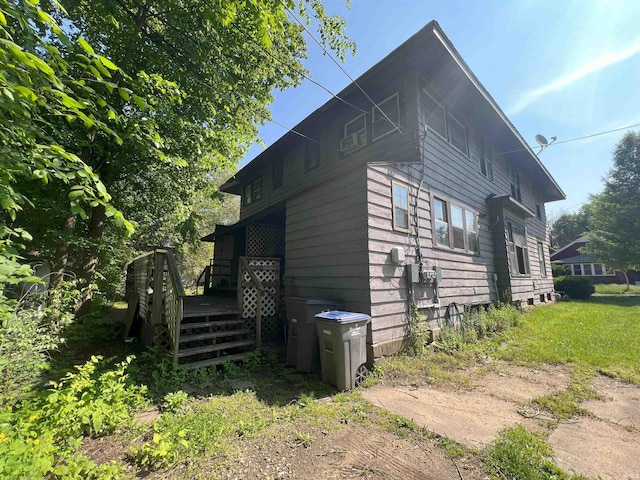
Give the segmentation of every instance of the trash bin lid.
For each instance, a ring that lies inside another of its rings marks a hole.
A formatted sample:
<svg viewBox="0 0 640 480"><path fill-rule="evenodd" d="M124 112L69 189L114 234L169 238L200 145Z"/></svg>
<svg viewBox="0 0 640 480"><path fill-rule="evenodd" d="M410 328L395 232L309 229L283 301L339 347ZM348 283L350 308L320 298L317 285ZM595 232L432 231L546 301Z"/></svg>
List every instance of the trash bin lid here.
<svg viewBox="0 0 640 480"><path fill-rule="evenodd" d="M334 310L316 314L315 317L323 320L330 321L338 323L346 323L359 321L366 320L370 320L370 316L366 314L344 311Z"/></svg>
<svg viewBox="0 0 640 480"><path fill-rule="evenodd" d="M309 297L311 298L303 297L284 297L284 301L287 302L289 301L311 305L324 305L326 304L339 306L340 302L338 301L327 299L315 297Z"/></svg>

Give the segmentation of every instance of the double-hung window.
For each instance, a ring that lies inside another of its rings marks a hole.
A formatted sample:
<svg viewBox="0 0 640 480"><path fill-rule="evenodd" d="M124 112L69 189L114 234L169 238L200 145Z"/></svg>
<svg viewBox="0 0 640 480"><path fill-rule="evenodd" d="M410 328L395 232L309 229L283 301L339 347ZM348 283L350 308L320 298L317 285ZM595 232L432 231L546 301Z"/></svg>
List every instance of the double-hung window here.
<svg viewBox="0 0 640 480"><path fill-rule="evenodd" d="M481 139L480 151L479 164L481 174L490 180L493 180L493 163L494 149L483 139Z"/></svg>
<svg viewBox="0 0 640 480"><path fill-rule="evenodd" d="M399 112L399 98L397 93L396 93L372 108L372 140L375 140L396 130L396 126L399 125L399 121L400 117Z"/></svg>
<svg viewBox="0 0 640 480"><path fill-rule="evenodd" d="M478 253L479 249L478 238L478 216L475 211L451 202L435 197L433 199L433 210L434 242L436 246L454 249L471 253Z"/></svg>
<svg viewBox="0 0 640 480"><path fill-rule="evenodd" d="M448 123L449 131L449 136L450 142L455 148L466 156L469 156L468 149L467 135L465 126L449 113Z"/></svg>
<svg viewBox="0 0 640 480"><path fill-rule="evenodd" d="M309 172L316 169L320 164L320 144L308 142L306 146L305 157L305 173Z"/></svg>
<svg viewBox="0 0 640 480"><path fill-rule="evenodd" d="M408 232L409 228L409 210L408 187L393 182L392 186L393 206L393 226L394 230Z"/></svg>
<svg viewBox="0 0 640 480"><path fill-rule="evenodd" d="M424 116L424 123L431 129L447 140L446 116L444 107L437 102L426 90L422 90L421 99L422 108Z"/></svg>
<svg viewBox="0 0 640 480"><path fill-rule="evenodd" d="M537 242L539 262L540 274L543 278L547 276L546 268L546 264L544 252L544 246L542 242Z"/></svg>
<svg viewBox="0 0 640 480"><path fill-rule="evenodd" d="M526 240L525 229L518 225L508 222L507 223L508 253L511 274L517 276L530 274L528 249Z"/></svg>
<svg viewBox="0 0 640 480"><path fill-rule="evenodd" d="M521 195L520 182L519 177L519 173L511 166L509 166L509 171L510 191L510 195L519 202L522 202Z"/></svg>
<svg viewBox="0 0 640 480"><path fill-rule="evenodd" d="M248 205L257 201L261 199L262 193L262 176L258 176L253 180L245 185L244 190L242 201L244 205Z"/></svg>

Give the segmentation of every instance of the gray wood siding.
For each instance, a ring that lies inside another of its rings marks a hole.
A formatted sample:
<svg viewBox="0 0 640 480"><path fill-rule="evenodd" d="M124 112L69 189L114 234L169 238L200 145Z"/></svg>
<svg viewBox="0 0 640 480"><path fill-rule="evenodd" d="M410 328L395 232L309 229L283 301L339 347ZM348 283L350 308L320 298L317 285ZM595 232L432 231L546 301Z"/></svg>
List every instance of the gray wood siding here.
<svg viewBox="0 0 640 480"><path fill-rule="evenodd" d="M485 199L492 194L502 195L510 192L507 161L501 154L493 157L493 181L481 175L479 165L478 132L470 125L466 125L470 155L463 155L446 140L431 130L425 131L422 147L426 176L417 205L420 228L419 234L423 257L428 266L439 265L442 270L442 280L439 285L441 311L425 310L431 320L444 313L445 307L453 302L463 305L486 304L499 299L494 277L501 267L503 273L508 271L504 219L491 213ZM405 334L405 328L410 302L405 266L416 262L416 222L414 209L421 175L417 166L379 166L371 165L367 167L368 231L369 266L372 324L372 344L379 344L402 338ZM432 195L479 212L479 254L473 255L434 246L430 203ZM524 278L512 277L507 279L515 300L534 299L534 303L540 303L539 295L553 292L548 252L548 244L543 205L541 205L542 219L533 218L522 222L526 225L531 275ZM392 181L408 185L410 195L410 234L394 231L392 223ZM536 202L533 185L521 176L522 203L535 213ZM392 247L404 247L406 254L405 265L394 265L391 260ZM418 286L414 292L419 301L433 299L433 289ZM540 274L537 244L543 242L545 252L546 276ZM495 250L496 237L501 250ZM455 118L464 121L464 116L458 114ZM423 117L419 111L419 122L423 124Z"/></svg>
<svg viewBox="0 0 640 480"><path fill-rule="evenodd" d="M363 112L352 107L340 104L330 112L325 112L325 121L307 135L323 145L318 145L301 137L299 142L282 153L273 152L270 162L261 171L252 177L262 176L262 199L247 205L241 205L240 220L252 216L295 195L367 162L394 161L404 162L417 159L418 143L416 128L416 106L414 93L416 80L414 75L408 75L398 80L395 75L393 80L385 82L377 90L367 89L375 101L381 101L398 92L400 110L399 117L403 134L395 131L374 140L372 134L371 112L373 105L367 98L347 99L353 104L366 112L366 146L346 155L340 151L340 141L343 137L345 123L355 118ZM311 171L305 171L305 160L307 144L319 149L319 166ZM273 164L280 159L283 161L283 184L278 188L273 189Z"/></svg>
<svg viewBox="0 0 640 480"><path fill-rule="evenodd" d="M344 309L370 314L367 246L367 200L365 166L350 170L342 175L289 198L286 205L285 264L284 283L286 296L319 297L342 301Z"/></svg>

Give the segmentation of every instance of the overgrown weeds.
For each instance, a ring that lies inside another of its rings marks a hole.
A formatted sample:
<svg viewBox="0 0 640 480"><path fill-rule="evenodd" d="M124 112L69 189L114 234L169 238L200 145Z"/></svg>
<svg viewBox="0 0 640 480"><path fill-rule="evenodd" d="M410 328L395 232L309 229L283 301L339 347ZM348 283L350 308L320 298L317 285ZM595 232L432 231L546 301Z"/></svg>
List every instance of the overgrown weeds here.
<svg viewBox="0 0 640 480"><path fill-rule="evenodd" d="M584 476L570 476L553 463L552 459L553 451L542 434L529 432L521 424L502 431L498 437L488 448L485 455L485 459L490 471L500 479L539 480L587 480Z"/></svg>

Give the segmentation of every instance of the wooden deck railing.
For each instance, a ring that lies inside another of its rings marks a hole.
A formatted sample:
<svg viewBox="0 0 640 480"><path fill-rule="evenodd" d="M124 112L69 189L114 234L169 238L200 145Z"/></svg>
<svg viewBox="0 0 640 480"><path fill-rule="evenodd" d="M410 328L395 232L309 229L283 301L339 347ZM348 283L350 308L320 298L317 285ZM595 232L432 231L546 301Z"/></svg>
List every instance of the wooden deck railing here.
<svg viewBox="0 0 640 480"><path fill-rule="evenodd" d="M174 255L170 250L158 249L137 257L126 265L127 276L126 293L128 305L127 316L127 327L125 332L127 336L137 312L143 323L141 335L145 344L164 344L173 354L174 362L177 362L180 330L180 325L183 314L185 292L181 280Z"/></svg>

